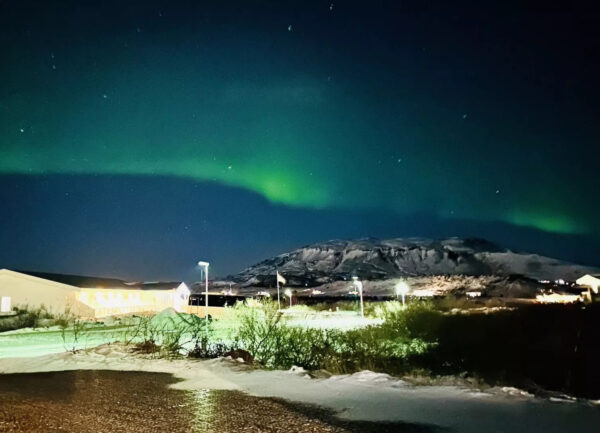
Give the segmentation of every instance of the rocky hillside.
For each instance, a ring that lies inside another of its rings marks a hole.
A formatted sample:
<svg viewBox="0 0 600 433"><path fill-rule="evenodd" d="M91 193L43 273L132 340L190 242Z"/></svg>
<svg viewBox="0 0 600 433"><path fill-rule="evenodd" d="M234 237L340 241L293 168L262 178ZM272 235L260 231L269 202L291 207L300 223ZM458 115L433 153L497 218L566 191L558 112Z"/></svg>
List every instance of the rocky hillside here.
<svg viewBox="0 0 600 433"><path fill-rule="evenodd" d="M501 276L521 275L534 280L574 280L586 273L599 273L598 269L581 266L535 254L513 252L482 239L471 239L451 238L440 240L413 238L399 238L384 240L364 239L352 241L330 241L311 245L267 259L230 278L244 286L274 285L277 270L288 279L288 286L316 286L337 281L348 280L355 275L365 280L380 280L405 277L415 277L439 275L455 275L478 276L486 275Z"/></svg>

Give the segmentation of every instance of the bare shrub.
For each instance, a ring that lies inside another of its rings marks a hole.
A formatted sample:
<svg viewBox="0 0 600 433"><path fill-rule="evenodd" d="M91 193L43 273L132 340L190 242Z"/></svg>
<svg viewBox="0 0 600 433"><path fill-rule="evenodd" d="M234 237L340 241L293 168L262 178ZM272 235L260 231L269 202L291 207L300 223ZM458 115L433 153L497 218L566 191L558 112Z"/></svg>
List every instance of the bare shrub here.
<svg viewBox="0 0 600 433"><path fill-rule="evenodd" d="M92 325L88 322L79 318L72 318L72 320L66 319L60 327L61 333L61 337L65 350L75 353L79 349L85 348L86 339L91 329Z"/></svg>
<svg viewBox="0 0 600 433"><path fill-rule="evenodd" d="M403 308L393 303L383 307L380 313L385 317L384 324L346 331L318 329L287 325L281 321L281 317L276 305L267 301L259 307L235 306L235 312L237 323L233 338L235 345L248 351L256 361L269 368L289 368L293 366L300 366L307 369L326 369L335 373L353 372L362 369L381 370L393 367L396 371L402 371L410 367L410 357L424 353L435 343L418 337L411 332L411 322L430 311L428 305L416 305L410 308Z"/></svg>

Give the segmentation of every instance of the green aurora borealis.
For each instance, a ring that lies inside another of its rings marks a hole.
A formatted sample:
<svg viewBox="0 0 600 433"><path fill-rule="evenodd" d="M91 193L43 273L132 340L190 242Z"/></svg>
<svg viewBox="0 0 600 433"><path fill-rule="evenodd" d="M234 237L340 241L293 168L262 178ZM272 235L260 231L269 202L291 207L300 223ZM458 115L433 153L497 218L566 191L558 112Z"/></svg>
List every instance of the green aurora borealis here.
<svg viewBox="0 0 600 433"><path fill-rule="evenodd" d="M194 7L178 15L164 3L132 15L133 6L121 14L112 10L110 26L101 19L91 22L83 7L65 10L44 21L34 11L29 22L17 19L25 11L7 6L0 45L4 54L0 108L0 173L38 176L57 174L173 176L218 183L253 190L273 202L296 207L324 209L380 209L404 215L424 211L446 219L504 222L551 232L599 235L595 215L589 212L588 201L597 198L598 172L595 166L598 129L590 123L593 112L578 103L585 89L569 83L570 97L556 103L556 94L563 92L560 70L551 79L552 85L512 71L522 63L536 72L553 66L558 59L543 53L532 59L529 53L540 49L537 39L528 47L516 47L521 34L518 26L508 27L506 47L463 46L470 37L446 32L457 23L449 22L432 36L412 16L397 15L403 25L376 22L380 15L367 16L364 23L338 9L333 20L326 16L310 19L310 6L303 6L298 14L285 14L292 6L277 9L294 23L294 31L287 31L288 22L274 13L262 24L243 14L231 18L207 12L201 26L185 17ZM485 42L493 42L502 23L497 21L477 29ZM368 26L372 41L361 35ZM109 15L105 8L93 13Z"/></svg>

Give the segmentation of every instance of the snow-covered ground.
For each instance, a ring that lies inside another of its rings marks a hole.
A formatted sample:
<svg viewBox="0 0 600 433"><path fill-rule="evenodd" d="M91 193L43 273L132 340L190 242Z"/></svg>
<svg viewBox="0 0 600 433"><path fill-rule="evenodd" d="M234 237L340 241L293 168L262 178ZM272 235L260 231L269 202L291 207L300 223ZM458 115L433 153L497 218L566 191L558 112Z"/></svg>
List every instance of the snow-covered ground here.
<svg viewBox="0 0 600 433"><path fill-rule="evenodd" d="M66 330L64 337L58 325L50 328L27 328L0 333L0 358L19 356L24 357L30 357L63 352L74 349L85 349L107 343L113 342L122 339L124 327L105 327L103 326L91 327L85 332L85 338L81 337L76 341L73 335L72 329Z"/></svg>
<svg viewBox="0 0 600 433"><path fill-rule="evenodd" d="M287 310L282 310L285 323L292 326L298 326L310 328L347 330L365 327L371 325L378 325L382 323L383 319L378 319L365 317L361 317L359 313L352 311L316 312L308 310L298 310L291 309Z"/></svg>
<svg viewBox="0 0 600 433"><path fill-rule="evenodd" d="M0 359L0 373L15 373L85 369L100 369L172 373L183 381L172 386L179 389L238 389L257 396L270 396L319 405L333 409L347 419L381 421L386 420L419 423L446 428L459 432L558 432L596 432L600 423L600 407L592 403L568 402L555 402L533 397L512 389L481 392L453 386L413 386L385 375L364 371L357 374L314 379L298 368L293 371L276 371L254 370L239 362L223 359L201 361L193 360L166 360L132 355L121 345L107 345L76 353L57 353L34 357L19 357L18 351L13 354L17 357Z"/></svg>
<svg viewBox="0 0 600 433"><path fill-rule="evenodd" d="M0 333L0 359L15 356L30 357L63 352L70 350L83 350L104 344L124 340L124 334L127 329L127 321L122 324L86 324L86 328L77 339L73 336L73 328L68 328L64 334L58 326L47 328L27 328ZM348 311L330 312L319 312L300 310L283 310L285 322L290 325L326 329L334 328L347 330L381 323L381 319L361 318L357 312ZM159 329L164 326L173 325L168 320L176 320L178 316L174 311L165 310L152 319L154 325ZM232 326L226 321L218 321L215 327L215 331L223 342L228 342L228 326Z"/></svg>

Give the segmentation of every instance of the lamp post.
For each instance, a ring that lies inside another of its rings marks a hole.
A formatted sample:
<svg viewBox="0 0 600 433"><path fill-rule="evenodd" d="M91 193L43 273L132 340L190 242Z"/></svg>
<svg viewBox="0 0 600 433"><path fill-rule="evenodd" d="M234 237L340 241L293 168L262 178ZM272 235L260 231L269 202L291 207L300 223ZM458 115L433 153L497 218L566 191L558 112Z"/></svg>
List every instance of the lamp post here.
<svg viewBox="0 0 600 433"><path fill-rule="evenodd" d="M292 291L290 289L286 289L284 292L284 293L288 298L289 296L290 303L290 307L292 307Z"/></svg>
<svg viewBox="0 0 600 433"><path fill-rule="evenodd" d="M406 282L402 281L401 281L396 284L395 290L396 292L396 297L401 296L402 300L403 307L405 308L406 305L405 300L405 295L409 292L410 288Z"/></svg>
<svg viewBox="0 0 600 433"><path fill-rule="evenodd" d="M363 293L363 285L361 281L359 281L357 276L353 276L352 279L353 279L353 283L357 288L359 292L360 299L360 303L361 317L364 318L364 314Z"/></svg>
<svg viewBox="0 0 600 433"><path fill-rule="evenodd" d="M209 308L208 299L208 274L209 262L203 261L199 261L197 266L204 267L205 281L205 319L208 324L208 306Z"/></svg>

